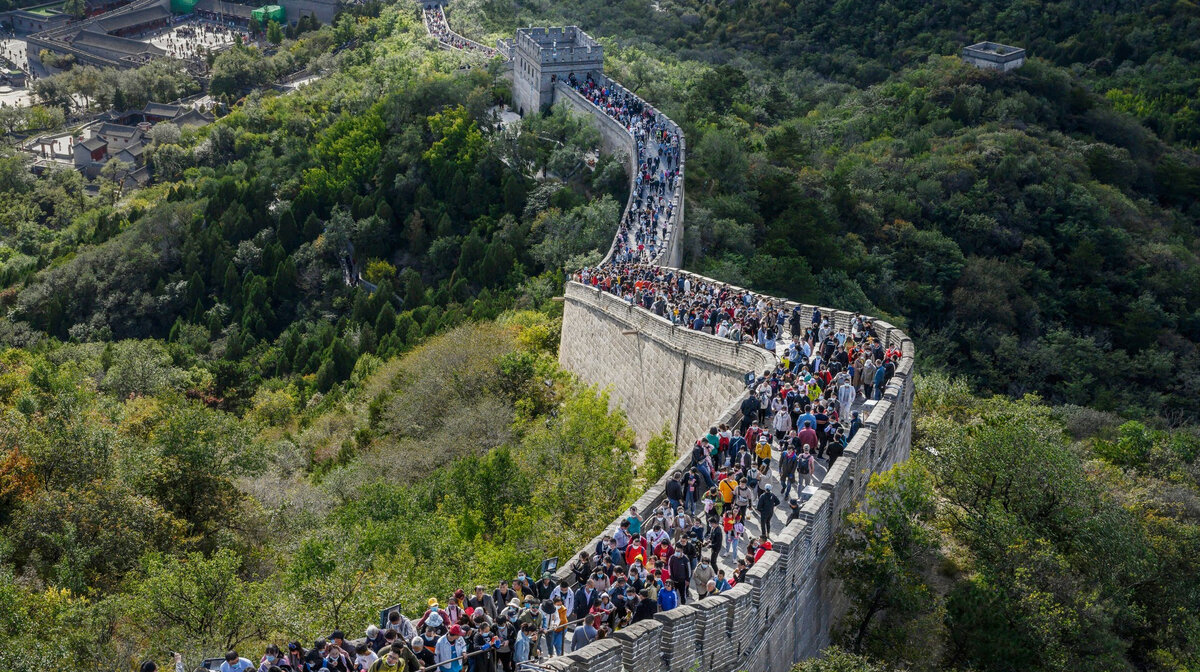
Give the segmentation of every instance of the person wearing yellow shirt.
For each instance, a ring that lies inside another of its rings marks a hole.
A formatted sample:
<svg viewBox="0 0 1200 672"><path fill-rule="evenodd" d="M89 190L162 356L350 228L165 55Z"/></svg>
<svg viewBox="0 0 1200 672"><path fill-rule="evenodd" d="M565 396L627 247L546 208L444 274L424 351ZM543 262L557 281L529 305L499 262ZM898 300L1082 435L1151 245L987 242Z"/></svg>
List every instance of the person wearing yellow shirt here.
<svg viewBox="0 0 1200 672"><path fill-rule="evenodd" d="M758 459L758 464L761 466L765 465L769 471L772 454L772 446L767 440L767 436L760 436L756 448L756 455Z"/></svg>
<svg viewBox="0 0 1200 672"><path fill-rule="evenodd" d="M738 486L738 481L731 476L728 476L721 481L718 487L718 491L723 501L723 510L727 510L733 502L734 494Z"/></svg>

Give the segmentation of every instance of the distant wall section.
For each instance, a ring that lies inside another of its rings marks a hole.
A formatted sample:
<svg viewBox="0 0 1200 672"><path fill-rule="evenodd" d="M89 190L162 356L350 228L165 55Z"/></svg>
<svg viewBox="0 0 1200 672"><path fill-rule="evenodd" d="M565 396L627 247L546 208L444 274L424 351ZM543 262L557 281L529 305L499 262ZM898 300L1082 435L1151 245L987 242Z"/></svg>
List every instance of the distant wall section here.
<svg viewBox="0 0 1200 672"><path fill-rule="evenodd" d="M630 191L624 211L629 213L633 207L634 185L638 172L637 147L633 137L620 122L605 113L572 88L565 81L561 80L556 82L553 93L555 102L562 101L579 113L592 119L601 136L601 151L608 154L624 154L627 158L627 170L630 180ZM682 263L684 208L684 180L680 178L677 182L674 198L675 210L667 238L664 242L666 251L661 260L662 265L677 267ZM594 79L604 85L625 93L630 93L623 87L604 75L593 74ZM678 125L663 115L657 112L658 119L679 132ZM680 157L686 157L686 142L680 132ZM611 254L611 248L605 259Z"/></svg>

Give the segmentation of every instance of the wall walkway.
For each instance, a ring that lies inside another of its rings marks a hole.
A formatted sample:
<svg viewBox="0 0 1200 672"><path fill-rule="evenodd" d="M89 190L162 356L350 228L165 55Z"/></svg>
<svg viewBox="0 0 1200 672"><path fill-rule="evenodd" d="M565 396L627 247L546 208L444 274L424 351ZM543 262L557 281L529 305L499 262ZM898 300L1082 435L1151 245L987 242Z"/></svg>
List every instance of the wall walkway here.
<svg viewBox="0 0 1200 672"><path fill-rule="evenodd" d="M772 537L773 547L749 571L747 580L727 592L690 603L631 626L569 654L541 662L538 668L567 672L682 672L686 670L786 672L794 662L816 656L829 642L829 632L846 605L828 571L833 539L844 512L861 498L870 476L908 458L911 446L913 387L913 342L900 329L878 320L872 322L874 333L887 348L899 349L903 355L880 401L869 408L864 425L825 476L817 493L804 504L801 516ZM775 353L681 327L617 297L576 282L566 283L560 362L587 382L610 388L642 441L667 424L681 445L689 445L712 425L723 422L733 426L740 420L740 403L745 396L744 374L775 367ZM560 81L554 93L596 121L608 151L621 149L636 162L636 144L624 127ZM639 511L650 511L664 499L666 482L676 470L687 469L691 459L686 454L637 500ZM677 267L681 253L683 192L681 179L677 195L679 217L657 263ZM849 328L852 313L820 307L835 328ZM590 551L603 536L615 533L620 517L584 547ZM814 306L778 299L788 311L799 305L808 314ZM556 578L571 579L569 566L562 566ZM716 282L693 274L693 282Z"/></svg>
<svg viewBox="0 0 1200 672"><path fill-rule="evenodd" d="M826 475L817 494L804 505L801 516L772 537L773 547L749 572L748 581L730 591L662 613L571 654L542 664L546 669L579 672L677 672L690 669L722 671L739 670L785 672L794 662L818 655L829 642L829 631L846 607L828 572L833 537L844 511L860 498L871 475L908 458L911 444L913 343L900 329L881 321L873 322L875 332L887 348L899 348L903 356L882 398L869 412L864 425ZM688 445L719 421L734 425L740 420L740 402L745 396L742 374L774 366L774 355L762 349L675 326L654 314L594 289L574 282L567 283L560 361L587 381L611 386L638 433L660 429L663 418L675 417L682 443ZM650 511L664 499L666 478L691 464L686 454L636 502L640 511ZM847 327L854 314L820 307L836 327ZM616 532L619 518L584 548L593 548L602 537ZM798 305L808 314L814 306L785 301L788 310ZM561 569L558 578L569 578L569 568ZM712 281L693 274L694 281ZM637 328L637 334L620 333Z"/></svg>

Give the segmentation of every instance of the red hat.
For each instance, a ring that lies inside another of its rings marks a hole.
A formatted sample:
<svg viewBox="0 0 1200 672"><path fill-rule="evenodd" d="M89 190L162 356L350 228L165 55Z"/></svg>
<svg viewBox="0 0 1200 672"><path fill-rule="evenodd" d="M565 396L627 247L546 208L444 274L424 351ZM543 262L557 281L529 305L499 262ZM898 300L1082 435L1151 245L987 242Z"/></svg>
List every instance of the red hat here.
<svg viewBox="0 0 1200 672"><path fill-rule="evenodd" d="M448 633L449 635L458 636L462 636L462 630L460 626L456 624L450 627Z"/></svg>

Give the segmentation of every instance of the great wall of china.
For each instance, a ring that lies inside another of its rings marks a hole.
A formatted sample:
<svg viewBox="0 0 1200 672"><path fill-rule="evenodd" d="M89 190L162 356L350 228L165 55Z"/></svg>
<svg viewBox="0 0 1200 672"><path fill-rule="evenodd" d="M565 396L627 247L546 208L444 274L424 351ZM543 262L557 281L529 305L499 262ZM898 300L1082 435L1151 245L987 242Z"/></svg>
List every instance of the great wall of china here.
<svg viewBox="0 0 1200 672"><path fill-rule="evenodd" d="M844 512L860 500L870 476L908 458L911 443L913 392L913 342L899 328L875 319L872 330L886 348L899 350L903 355L880 400L864 405L865 423L794 520L772 536L773 548L754 564L744 582L723 593L692 602L633 625L571 653L538 663L537 669L573 672L787 671L797 661L816 656L829 644L830 632L846 605L828 571L834 536ZM586 382L609 388L641 440L666 424L684 447L718 423L736 424L746 392L743 375L775 367L775 354L753 345L738 343L680 326L615 296L574 281L566 282L560 363ZM637 165L637 142L623 126L564 82L567 73L589 73L605 86L620 86L603 75L603 49L577 28L520 30L515 41L503 41L498 50L514 71L514 104L529 114L560 100L597 121L605 151L627 153L631 162L631 193ZM683 218L683 179L671 196L677 202L665 242L652 262L680 271ZM690 467L690 455L686 454L636 502L640 511L650 511L663 500L666 481L674 471ZM820 307L836 328L849 328L852 313ZM798 305L808 314L813 306L775 298L789 310ZM585 548L618 529L618 519ZM563 566L556 577L570 579L570 570ZM688 273L693 282L716 282ZM523 46L523 34L536 39ZM659 120L679 128L657 112Z"/></svg>

